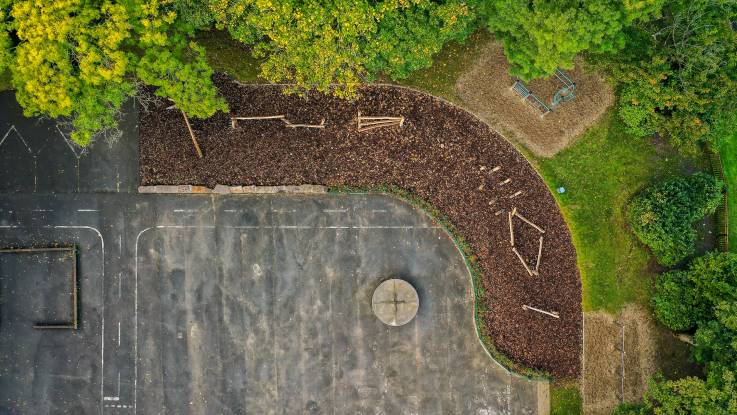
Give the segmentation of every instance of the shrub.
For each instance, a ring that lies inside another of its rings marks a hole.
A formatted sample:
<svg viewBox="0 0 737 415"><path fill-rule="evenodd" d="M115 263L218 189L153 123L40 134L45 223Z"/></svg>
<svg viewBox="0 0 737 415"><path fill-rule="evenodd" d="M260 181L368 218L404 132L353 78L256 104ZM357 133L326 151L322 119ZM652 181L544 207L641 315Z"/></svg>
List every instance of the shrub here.
<svg viewBox="0 0 737 415"><path fill-rule="evenodd" d="M678 331L685 331L694 328L698 319L700 314L697 310L696 304L698 301L695 295L694 286L689 279L689 273L684 271L673 271L661 275L657 280L656 285L657 294L652 298L655 314L659 321L671 329Z"/></svg>
<svg viewBox="0 0 737 415"><path fill-rule="evenodd" d="M652 299L655 315L663 324L674 330L682 331L692 329L714 319L716 306L724 302L732 302L737 301L737 254L728 253L710 254L698 258L691 262L688 269L683 271L671 271L660 275L656 282L656 292Z"/></svg>
<svg viewBox="0 0 737 415"><path fill-rule="evenodd" d="M691 176L683 177L667 181L648 188L633 199L629 211L629 222L637 237L650 248L660 264L668 266L674 265L693 253L695 248L696 233L692 227L692 223L715 211L722 199L723 183L708 174L698 173Z"/></svg>

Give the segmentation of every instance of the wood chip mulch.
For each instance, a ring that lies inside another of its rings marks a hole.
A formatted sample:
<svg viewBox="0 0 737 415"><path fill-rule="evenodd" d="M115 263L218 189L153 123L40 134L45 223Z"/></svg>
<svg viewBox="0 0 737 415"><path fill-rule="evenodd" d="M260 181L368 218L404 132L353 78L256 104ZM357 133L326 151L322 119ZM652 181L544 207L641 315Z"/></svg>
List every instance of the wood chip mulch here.
<svg viewBox="0 0 737 415"><path fill-rule="evenodd" d="M370 187L389 183L410 191L444 212L475 252L481 265L486 313L481 317L496 348L518 364L552 373L554 377L571 378L579 376L582 341L581 285L571 236L556 203L544 182L521 154L500 135L466 111L424 93L388 86L366 86L354 103L316 94L304 98L283 94L280 86L239 84L218 73L214 80L230 106L231 114L219 113L205 121L191 120L205 157L197 159L180 112L163 104L140 114L140 167L142 184L255 185L313 185ZM544 234L518 219L514 219L515 246L533 270L535 265L541 235L544 239L538 276L530 276L511 248L508 215L515 206L520 214L545 230ZM370 116L405 116L404 126L357 132L356 119L358 112ZM231 128L230 116L284 115L292 123L319 124L324 117L325 129L289 128L279 120L239 121L236 129ZM521 308L523 304L559 314L559 319Z"/></svg>

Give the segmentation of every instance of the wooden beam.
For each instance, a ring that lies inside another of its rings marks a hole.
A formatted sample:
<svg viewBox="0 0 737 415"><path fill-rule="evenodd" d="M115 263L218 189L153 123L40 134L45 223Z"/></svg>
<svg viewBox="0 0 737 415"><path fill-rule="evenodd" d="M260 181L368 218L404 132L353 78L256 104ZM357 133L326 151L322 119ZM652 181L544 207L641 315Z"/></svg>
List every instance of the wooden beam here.
<svg viewBox="0 0 737 415"><path fill-rule="evenodd" d="M522 305L523 310L530 310L550 316L559 319L560 317L558 313L554 311L546 311L533 307L526 305Z"/></svg>
<svg viewBox="0 0 737 415"><path fill-rule="evenodd" d="M521 255L516 249L517 248L513 247L512 250L517 256L519 260L523 265L526 270L530 276L534 276L535 275L524 260Z"/></svg>
<svg viewBox="0 0 737 415"><path fill-rule="evenodd" d="M540 227L534 223L517 212L515 212L516 216L537 230L542 233L545 233L545 230Z"/></svg>
<svg viewBox="0 0 737 415"><path fill-rule="evenodd" d="M191 138L196 151L199 158L203 158L203 154L198 143L190 124L189 120L185 112L181 111Z"/></svg>

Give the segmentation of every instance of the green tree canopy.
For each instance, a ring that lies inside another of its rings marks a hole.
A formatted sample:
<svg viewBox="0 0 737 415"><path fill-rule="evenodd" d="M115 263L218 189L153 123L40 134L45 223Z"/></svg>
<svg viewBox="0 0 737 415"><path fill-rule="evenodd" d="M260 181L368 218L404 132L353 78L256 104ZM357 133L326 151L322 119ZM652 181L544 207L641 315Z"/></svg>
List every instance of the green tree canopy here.
<svg viewBox="0 0 737 415"><path fill-rule="evenodd" d="M626 53L596 57L595 61L610 73L620 85L621 93L619 114L631 133L642 136L658 132L667 136L674 146L685 152L695 152L699 143L710 142L712 125L727 113L734 110L734 103L737 99L737 34L729 23L737 20L737 2L705 0L669 0L663 10L662 18L639 24L628 33Z"/></svg>
<svg viewBox="0 0 737 415"><path fill-rule="evenodd" d="M722 199L723 183L706 173L698 173L693 175L666 181L649 187L634 197L631 203L628 216L631 227L639 239L651 249L661 265L674 265L694 252L696 236L692 223L715 211Z"/></svg>
<svg viewBox="0 0 737 415"><path fill-rule="evenodd" d="M687 270L667 272L659 276L653 301L656 316L665 325L676 330L689 330L696 328L694 339L694 358L705 367L706 378L688 377L675 380L666 380L659 376L652 379L642 405L623 405L615 413L625 415L678 415L683 414L724 415L737 413L737 253L708 254L693 260Z"/></svg>
<svg viewBox="0 0 737 415"><path fill-rule="evenodd" d="M695 259L691 262L686 270L676 270L664 273L658 276L656 283L656 292L652 299L655 315L662 323L673 330L682 331L690 330L709 321L715 320L717 306L726 307L720 303L725 302L729 303L737 301L737 254L728 253L710 254Z"/></svg>
<svg viewBox="0 0 737 415"><path fill-rule="evenodd" d="M569 69L573 67L573 61L576 55L584 51L599 52L616 52L624 48L626 37L623 30L636 22L648 20L658 15L665 0L538 0L524 1L490 0L488 13L488 27L503 42L506 56L512 67L512 74L526 80L552 75L557 67Z"/></svg>
<svg viewBox="0 0 737 415"><path fill-rule="evenodd" d="M384 73L395 79L405 77L413 70L429 66L433 55L450 39L462 40L476 28L476 0L385 0L381 1L359 0L355 1L327 0L313 1L289 0L256 1L250 0L178 0L178 7L194 24L204 28L212 18L219 28L227 29L233 38L252 46L255 57L264 58L261 68L261 76L269 81L295 84L294 90L315 89L342 97L353 97L359 83L372 79L379 73Z"/></svg>
<svg viewBox="0 0 737 415"><path fill-rule="evenodd" d="M226 108L223 100L217 96L201 51L185 39L191 27L177 18L170 0L21 0L9 2L5 0L0 5L0 23L3 29L0 44L6 46L0 53L0 64L10 68L18 102L22 105L26 116L69 117L74 128L72 139L80 145L87 145L96 133L116 126L119 108L126 99L137 92L136 86L141 81L158 87L156 93L170 99L182 110L203 118ZM15 32L19 41L15 48L10 48L10 32Z"/></svg>

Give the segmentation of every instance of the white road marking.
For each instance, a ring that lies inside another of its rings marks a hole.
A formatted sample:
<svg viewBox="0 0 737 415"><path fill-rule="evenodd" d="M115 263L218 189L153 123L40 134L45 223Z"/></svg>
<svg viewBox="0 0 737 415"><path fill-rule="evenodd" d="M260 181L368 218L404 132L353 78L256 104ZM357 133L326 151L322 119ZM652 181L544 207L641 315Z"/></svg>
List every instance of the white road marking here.
<svg viewBox="0 0 737 415"><path fill-rule="evenodd" d="M121 344L121 323L119 320L118 325L118 346L122 345Z"/></svg>
<svg viewBox="0 0 737 415"><path fill-rule="evenodd" d="M106 396L102 399L105 401L118 401L120 400L119 396L112 397L110 396Z"/></svg>
<svg viewBox="0 0 737 415"><path fill-rule="evenodd" d="M324 209L323 212L326 213L346 213L350 210L348 209Z"/></svg>
<svg viewBox="0 0 737 415"><path fill-rule="evenodd" d="M34 209L33 212L53 212L53 210L51 209Z"/></svg>
<svg viewBox="0 0 737 415"><path fill-rule="evenodd" d="M28 151L29 155L32 152L30 147L22 136L18 131L14 125L11 125L7 132L6 133L0 141L0 146L2 146L10 134L11 131L15 131L16 134Z"/></svg>
<svg viewBox="0 0 737 415"><path fill-rule="evenodd" d="M77 209L77 212L99 212L99 210L93 209Z"/></svg>
<svg viewBox="0 0 737 415"><path fill-rule="evenodd" d="M104 239L101 234L101 233L97 228L89 226L69 225L48 225L44 228L73 229L87 229L95 232L99 238L101 243L101 268L102 278L101 315L102 316L101 323L101 366L100 370L101 376L100 394L101 398L101 406L103 405L104 397L103 398L104 388L104 350L105 306L105 248Z"/></svg>
<svg viewBox="0 0 737 415"><path fill-rule="evenodd" d="M70 140L68 138L60 129L58 125L56 125L56 128L59 133L63 138L67 145L73 153L75 156L78 161L86 152L86 148L82 148L77 145ZM81 150L77 150L78 147Z"/></svg>

